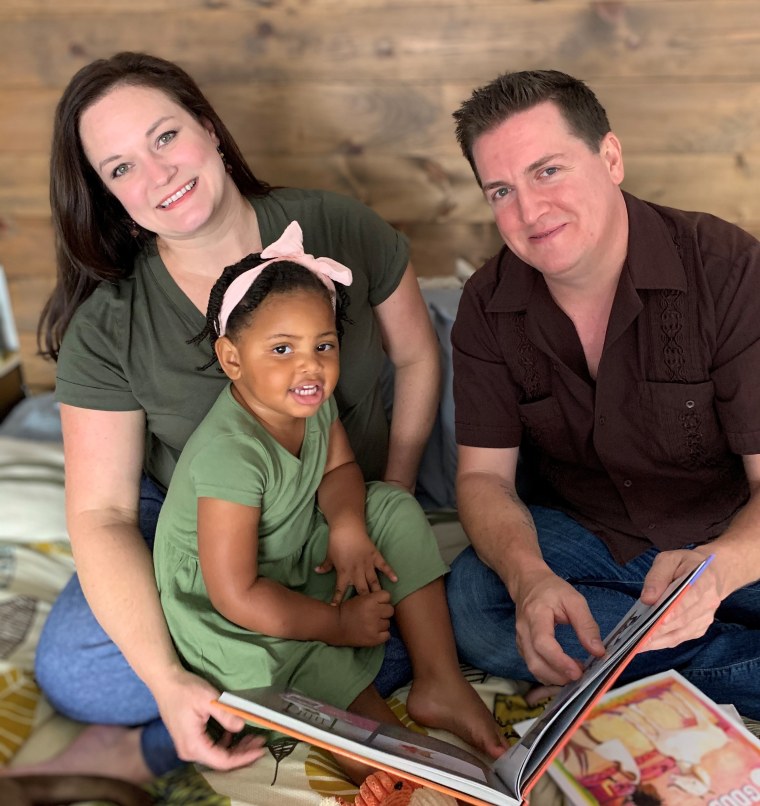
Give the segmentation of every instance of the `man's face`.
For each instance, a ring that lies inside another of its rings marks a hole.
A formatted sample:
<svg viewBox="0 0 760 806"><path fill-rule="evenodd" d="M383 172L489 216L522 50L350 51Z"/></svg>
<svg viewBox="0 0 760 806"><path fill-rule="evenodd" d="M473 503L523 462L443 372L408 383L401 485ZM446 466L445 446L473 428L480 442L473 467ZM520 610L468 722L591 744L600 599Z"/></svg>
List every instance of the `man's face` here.
<svg viewBox="0 0 760 806"><path fill-rule="evenodd" d="M611 133L606 135L597 154L586 143L571 132L558 107L552 102L545 102L516 114L478 138L474 143L473 155L485 197L492 209L498 229L507 246L521 259L541 272L550 280L573 282L600 271L606 256L620 253L627 241L625 206L618 187L624 176L619 140Z"/></svg>

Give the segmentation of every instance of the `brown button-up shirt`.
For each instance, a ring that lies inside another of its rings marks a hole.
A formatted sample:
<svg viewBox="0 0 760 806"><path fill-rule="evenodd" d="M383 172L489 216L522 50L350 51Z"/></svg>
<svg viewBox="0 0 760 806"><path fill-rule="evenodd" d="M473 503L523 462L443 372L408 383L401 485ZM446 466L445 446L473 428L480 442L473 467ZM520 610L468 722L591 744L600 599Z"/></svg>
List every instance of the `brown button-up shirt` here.
<svg viewBox="0 0 760 806"><path fill-rule="evenodd" d="M654 205L625 194L630 226L628 253L613 304L596 381L589 374L580 340L571 321L554 302L541 274L504 248L468 280L452 333L457 442L462 445L497 448L521 446L521 455L538 476L534 501L562 509L603 539L617 560L624 563L653 545L664 550L707 541L721 533L750 495L740 455L760 453L760 243L741 229L707 214L684 212Z"/></svg>

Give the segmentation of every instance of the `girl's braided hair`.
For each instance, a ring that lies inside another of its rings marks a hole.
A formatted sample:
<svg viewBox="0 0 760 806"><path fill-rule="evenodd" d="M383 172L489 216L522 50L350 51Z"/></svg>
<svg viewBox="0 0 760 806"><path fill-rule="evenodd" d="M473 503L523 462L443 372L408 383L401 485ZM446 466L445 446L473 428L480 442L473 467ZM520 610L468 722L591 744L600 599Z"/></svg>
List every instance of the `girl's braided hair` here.
<svg viewBox="0 0 760 806"><path fill-rule="evenodd" d="M322 297L332 307L331 295L324 283L310 270L295 262L282 260L267 266L254 281L241 300L229 315L226 326L226 333L232 340L248 323L253 313L270 294L287 294L298 290L311 291ZM259 253L252 253L233 265L227 266L215 283L210 293L205 328L187 343L199 344L208 338L212 349L212 355L209 361L197 369L205 370L218 361L214 349L219 336L219 316L225 294L231 283L243 272L259 266L263 261ZM344 285L335 282L336 296L336 328L339 342L343 335L345 322L352 322L345 314L350 300Z"/></svg>

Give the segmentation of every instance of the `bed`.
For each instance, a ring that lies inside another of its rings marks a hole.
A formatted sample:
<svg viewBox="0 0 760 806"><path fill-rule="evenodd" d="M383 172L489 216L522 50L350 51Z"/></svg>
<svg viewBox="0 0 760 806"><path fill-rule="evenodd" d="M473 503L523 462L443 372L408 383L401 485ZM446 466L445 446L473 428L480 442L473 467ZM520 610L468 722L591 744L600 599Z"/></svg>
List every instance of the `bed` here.
<svg viewBox="0 0 760 806"><path fill-rule="evenodd" d="M56 596L74 570L64 519L63 458L58 410L50 393L22 400L0 424L0 602L0 767L49 757L71 740L82 727L54 712L36 686L33 675L34 650L43 622ZM250 768L224 773L189 767L158 780L150 789L157 803L174 804L202 803L236 806L273 803L298 806L327 804L337 794L350 799L357 791L343 777L329 755L306 744L287 740L273 745L265 757ZM444 558L450 561L467 543L454 514L455 455L449 335L460 293L457 287L424 288L430 315L439 337L446 376L441 407L420 472L420 496L430 513ZM479 670L467 669L465 673L505 728L531 714L522 697L526 685L489 676ZM548 780L540 782L532 802L556 805L562 798ZM388 698L392 708L408 724L405 706L405 688ZM427 804L454 803L431 794Z"/></svg>

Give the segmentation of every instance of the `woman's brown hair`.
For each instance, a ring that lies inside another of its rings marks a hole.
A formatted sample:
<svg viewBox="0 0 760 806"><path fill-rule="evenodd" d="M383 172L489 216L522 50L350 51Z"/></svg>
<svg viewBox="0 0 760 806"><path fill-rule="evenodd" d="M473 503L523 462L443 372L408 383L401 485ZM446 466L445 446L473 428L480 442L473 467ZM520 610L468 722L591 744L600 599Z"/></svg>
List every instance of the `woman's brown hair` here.
<svg viewBox="0 0 760 806"><path fill-rule="evenodd" d="M145 53L121 52L107 59L99 59L80 69L71 79L55 110L50 167L50 202L55 241L57 277L55 287L42 312L37 333L39 350L42 355L57 359L62 339L74 312L92 293L101 281L115 281L132 273L135 256L154 234L141 229L135 238L130 232L130 221L122 205L107 189L86 158L81 141L79 129L82 113L117 85L140 86L160 90L198 119L210 122L219 140L219 146L235 184L244 196L264 196L270 191L269 186L255 177L229 131L193 79L179 65Z"/></svg>

